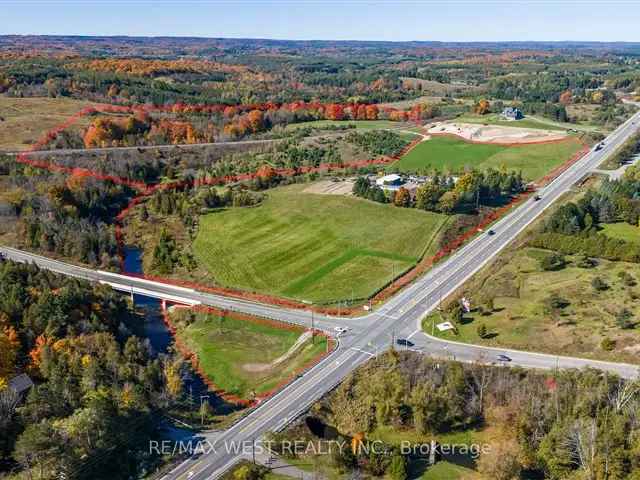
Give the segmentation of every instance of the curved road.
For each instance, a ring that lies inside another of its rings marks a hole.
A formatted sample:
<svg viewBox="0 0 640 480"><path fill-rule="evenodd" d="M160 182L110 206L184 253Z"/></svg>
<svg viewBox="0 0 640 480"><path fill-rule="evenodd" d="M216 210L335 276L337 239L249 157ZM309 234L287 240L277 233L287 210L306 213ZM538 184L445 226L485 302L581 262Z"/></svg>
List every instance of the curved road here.
<svg viewBox="0 0 640 480"><path fill-rule="evenodd" d="M596 167L638 128L640 111L605 139L605 147L598 151L591 151L540 191L541 200L530 199L493 225L494 235L480 235L397 294L375 311L362 317L346 319L315 315L315 325L330 332L335 326L349 324L351 331L343 336L336 351L217 437L211 439L215 450L186 460L163 478L170 479L200 479L217 478L243 455L235 449L249 445L268 431L278 430L302 413L315 401L338 384L354 369L379 352L389 348L395 338L407 338L416 344L412 349L437 357L491 363L499 353L506 353L512 360L511 364L542 369L591 367L614 372L626 378L638 377L639 366L486 347L439 340L420 331L420 320L437 306L439 300L454 292L471 276L490 261L547 208ZM123 291L143 291L153 296L217 306L304 325L310 325L310 313L239 300L121 275L74 266L10 248L0 247L0 251L7 257L19 261L34 262L42 267L66 274L110 284ZM251 448L244 448L245 456Z"/></svg>

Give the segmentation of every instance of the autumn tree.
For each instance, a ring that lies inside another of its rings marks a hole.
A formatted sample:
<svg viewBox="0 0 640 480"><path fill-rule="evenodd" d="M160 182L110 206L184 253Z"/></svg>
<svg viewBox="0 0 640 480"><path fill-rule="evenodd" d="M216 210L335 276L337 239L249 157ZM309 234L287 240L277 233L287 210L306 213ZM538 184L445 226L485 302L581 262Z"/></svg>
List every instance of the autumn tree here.
<svg viewBox="0 0 640 480"><path fill-rule="evenodd" d="M411 204L411 196L409 191L404 187L400 187L395 193L393 202L395 206L402 207L409 207Z"/></svg>
<svg viewBox="0 0 640 480"><path fill-rule="evenodd" d="M484 115L490 112L490 108L491 106L489 101L485 99L480 99L474 106L474 111L475 113L480 115Z"/></svg>
<svg viewBox="0 0 640 480"><path fill-rule="evenodd" d="M330 104L325 107L325 118L328 120L333 120L335 121L343 119L345 114L343 106L339 104Z"/></svg>
<svg viewBox="0 0 640 480"><path fill-rule="evenodd" d="M6 326L0 333L0 379L2 379L6 382L9 378L9 377L15 373L16 361L20 346L20 342L18 338L16 330L11 326Z"/></svg>
<svg viewBox="0 0 640 480"><path fill-rule="evenodd" d="M567 90L561 93L559 97L559 103L566 106L572 103L572 94L571 90Z"/></svg>

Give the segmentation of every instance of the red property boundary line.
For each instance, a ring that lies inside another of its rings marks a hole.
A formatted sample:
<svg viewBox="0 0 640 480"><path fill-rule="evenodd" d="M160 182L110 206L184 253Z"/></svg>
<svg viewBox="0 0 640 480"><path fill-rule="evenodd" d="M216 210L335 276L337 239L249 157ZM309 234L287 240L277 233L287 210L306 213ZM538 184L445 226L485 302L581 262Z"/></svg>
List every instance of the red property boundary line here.
<svg viewBox="0 0 640 480"><path fill-rule="evenodd" d="M163 184L155 184L151 185L97 172L82 168L64 167L51 163L29 159L29 151L18 154L17 161L31 166L57 172L90 177L130 186L140 192L115 218L115 233L122 269L124 262L124 240L122 230L122 223L131 210L156 191L168 189L183 188L188 186L215 185L251 180L257 177L257 172L188 182L181 181ZM301 310L313 310L319 313L338 316L350 316L361 312L359 307L338 308L332 307L310 306L291 299L226 287L214 287L189 281L183 281L151 275L124 273L129 276L157 281L173 285L184 286L206 292ZM491 224L515 206L523 201L532 191L517 196L507 205L485 216L478 225L469 229L457 237L448 245L439 250L436 254L423 260L374 295L371 300L377 303L384 301L440 260L450 254L476 234L485 226ZM296 170L290 169L281 169L276 171L279 175L290 176L307 173L315 173L377 165L385 165L397 160L424 140L418 137L395 156L340 164L326 164L319 167L302 167ZM32 151L52 140L61 132L84 116L102 112L95 107L86 107L58 127L54 128L32 147ZM152 107L148 106L128 107L109 105L101 105L106 112L133 113L137 111L173 111L173 107ZM586 146L569 160L536 183L539 187L549 181L568 168L589 150ZM461 138L453 134L441 134L454 137ZM516 144L523 147L528 144ZM221 106L211 106L217 108Z"/></svg>
<svg viewBox="0 0 640 480"><path fill-rule="evenodd" d="M176 349L183 358L189 362L194 370L207 386L210 391L225 401L245 408L257 405L283 388L299 375L316 365L332 352L336 346L335 340L320 330L314 329L313 335L325 338L327 343L327 349L297 369L288 377L284 379L271 389L251 399L246 399L228 392L218 387L202 368L198 356L183 342L177 334L177 330L171 319L166 306L166 302L162 302L162 315L163 321L173 336ZM229 317L234 319L273 327L286 330L300 332L308 330L301 326L281 322L264 318L201 305L192 306L174 305L174 307L190 310L201 313L223 317Z"/></svg>

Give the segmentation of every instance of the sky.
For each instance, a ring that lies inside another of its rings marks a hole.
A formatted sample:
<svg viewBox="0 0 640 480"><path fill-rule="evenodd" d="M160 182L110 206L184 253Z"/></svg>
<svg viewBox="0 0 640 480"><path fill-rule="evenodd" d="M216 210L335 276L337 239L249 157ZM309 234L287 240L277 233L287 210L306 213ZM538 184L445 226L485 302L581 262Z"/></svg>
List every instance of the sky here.
<svg viewBox="0 0 640 480"><path fill-rule="evenodd" d="M360 40L512 41L544 40L639 41L640 0L448 0L214 0L0 0L0 34L120 35L137 36L190 36L244 38Z"/></svg>

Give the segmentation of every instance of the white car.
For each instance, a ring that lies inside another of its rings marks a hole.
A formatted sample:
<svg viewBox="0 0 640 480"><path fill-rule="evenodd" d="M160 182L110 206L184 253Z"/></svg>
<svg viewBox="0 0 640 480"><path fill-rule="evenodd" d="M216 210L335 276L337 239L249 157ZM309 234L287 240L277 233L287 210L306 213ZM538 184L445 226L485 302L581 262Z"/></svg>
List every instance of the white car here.
<svg viewBox="0 0 640 480"><path fill-rule="evenodd" d="M335 332L339 335L341 335L346 333L350 330L348 328L344 327L334 327Z"/></svg>

